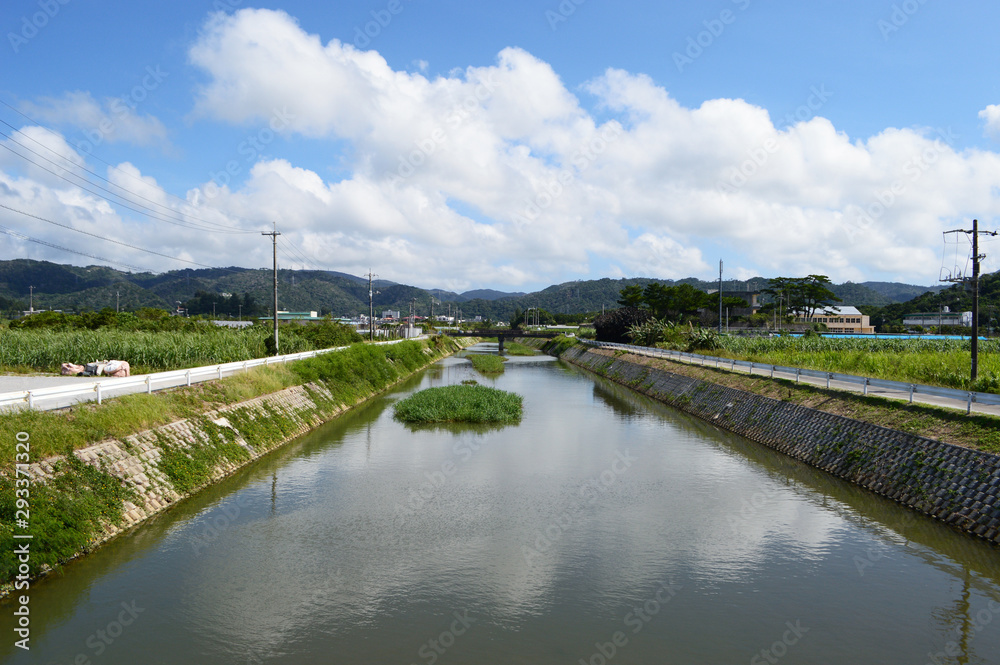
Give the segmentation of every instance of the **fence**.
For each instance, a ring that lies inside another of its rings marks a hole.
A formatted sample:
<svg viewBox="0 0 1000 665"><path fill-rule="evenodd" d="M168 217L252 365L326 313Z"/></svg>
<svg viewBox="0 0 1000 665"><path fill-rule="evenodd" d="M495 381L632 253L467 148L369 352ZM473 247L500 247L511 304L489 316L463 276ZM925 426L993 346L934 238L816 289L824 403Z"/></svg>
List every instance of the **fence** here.
<svg viewBox="0 0 1000 665"><path fill-rule="evenodd" d="M111 378L83 383L75 382L67 385L12 392L0 394L0 411L19 408L47 410L62 407L58 404L40 408L39 403L58 399L72 403L96 400L100 405L104 398L135 391L136 387L148 393L158 390L216 379L256 367L290 362L350 348L344 346L237 362L121 378ZM374 343L378 345L399 343L404 340Z"/></svg>
<svg viewBox="0 0 1000 665"><path fill-rule="evenodd" d="M733 371L739 369L748 371L752 375L756 370L773 378L775 373L794 375L796 383L803 377L817 378L826 382L826 387L830 388L833 381L857 385L866 396L871 388L889 390L908 394L910 403L913 403L914 395L920 394L963 402L967 404L967 413L971 413L973 403L1000 407L1000 395L879 379L839 373L751 362L684 352L608 342L597 342L580 340L588 344L600 347L626 349L633 353L654 357L668 358L705 366L713 365L717 368L727 368Z"/></svg>

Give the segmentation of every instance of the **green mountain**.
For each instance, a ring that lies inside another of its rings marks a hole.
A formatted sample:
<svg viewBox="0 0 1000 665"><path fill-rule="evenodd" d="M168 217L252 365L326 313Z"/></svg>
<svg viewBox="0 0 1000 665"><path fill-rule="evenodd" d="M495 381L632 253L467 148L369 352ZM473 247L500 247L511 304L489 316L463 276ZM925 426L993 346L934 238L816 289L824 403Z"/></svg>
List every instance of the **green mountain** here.
<svg viewBox="0 0 1000 665"><path fill-rule="evenodd" d="M106 307L129 309L152 307L171 309L194 298L197 292L219 295L219 299L248 294L259 304L270 305L272 298L273 273L270 269L226 268L176 270L163 273L128 273L101 266L82 267L23 259L0 261L0 298L27 303L31 286L35 309L59 309L67 311L96 310ZM435 313L460 312L464 318L480 317L497 321L508 321L515 311L538 307L554 314L575 314L616 308L620 291L631 284L644 285L655 281L668 285L689 284L705 291L718 288L718 282L690 278L679 280L654 280L649 278L603 279L566 282L532 293L508 293L487 289L456 293L437 289L429 290L382 280L375 282L374 306L377 313L390 308L407 314L413 302L419 315L429 315L432 301ZM368 311L368 284L367 279L333 271L279 270L279 308L294 311L311 311L338 316L355 316ZM919 304L900 307L908 313L917 307L934 311L939 301L957 309L959 286L944 290L900 284L875 282L856 284L850 282L835 286L833 291L849 305L886 309L888 316L894 316L896 299L917 291ZM767 286L766 278L756 277L747 281L723 281L724 291L758 291Z"/></svg>
<svg viewBox="0 0 1000 665"><path fill-rule="evenodd" d="M877 326L888 325L900 325L904 316L915 313L939 312L946 306L952 312L972 311L972 293L968 284L954 284L935 291L929 290L911 300L901 303L895 303L879 308L865 311L870 315L872 323ZM1000 320L1000 271L982 276L980 282L980 322L984 327L992 321Z"/></svg>

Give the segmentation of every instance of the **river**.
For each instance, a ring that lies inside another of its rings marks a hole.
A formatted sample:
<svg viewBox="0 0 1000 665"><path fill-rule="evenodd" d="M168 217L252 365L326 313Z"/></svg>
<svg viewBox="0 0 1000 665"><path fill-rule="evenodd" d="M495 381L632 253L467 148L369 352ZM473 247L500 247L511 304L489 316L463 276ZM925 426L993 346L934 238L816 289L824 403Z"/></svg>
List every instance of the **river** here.
<svg viewBox="0 0 1000 665"><path fill-rule="evenodd" d="M510 358L505 373L492 380L476 374L466 359L456 355L300 439L31 587L31 651L13 648L11 598L3 606L1 659L10 663L415 664L550 664L777 663L1000 663L1000 552L858 488L546 356ZM412 428L392 419L392 403L419 389L472 379L525 396L522 423L496 430L461 426Z"/></svg>

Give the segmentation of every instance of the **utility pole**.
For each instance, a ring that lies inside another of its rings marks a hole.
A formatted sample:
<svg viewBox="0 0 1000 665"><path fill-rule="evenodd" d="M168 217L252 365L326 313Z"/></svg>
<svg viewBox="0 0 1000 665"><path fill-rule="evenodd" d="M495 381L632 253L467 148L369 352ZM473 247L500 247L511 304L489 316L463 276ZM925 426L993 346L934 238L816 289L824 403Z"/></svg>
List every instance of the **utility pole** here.
<svg viewBox="0 0 1000 665"><path fill-rule="evenodd" d="M276 356L279 348L278 319L278 283L277 260L277 248L276 243L277 237L282 234L277 232L275 223L273 232L261 232L261 235L272 237L273 247L273 339L275 351Z"/></svg>
<svg viewBox="0 0 1000 665"><path fill-rule="evenodd" d="M116 290L116 313L120 312L120 292Z"/></svg>
<svg viewBox="0 0 1000 665"><path fill-rule="evenodd" d="M972 313L971 364L971 379L974 383L978 376L978 337L980 264L985 255L980 255L978 237L984 235L997 236L999 232L979 231L978 220L974 218L972 230L959 229L945 232L945 234L960 233L971 235L972 247L973 272L971 280L973 306ZM940 281L959 282L970 281L962 275L953 275L948 279Z"/></svg>
<svg viewBox="0 0 1000 665"><path fill-rule="evenodd" d="M29 286L29 314L34 312L33 311L33 286Z"/></svg>
<svg viewBox="0 0 1000 665"><path fill-rule="evenodd" d="M410 324L410 331L407 337L408 339L414 337L415 321L416 309L415 302L416 298L411 298L410 309L410 318L409 316Z"/></svg>
<svg viewBox="0 0 1000 665"><path fill-rule="evenodd" d="M719 315L718 332L722 334L722 326L723 294L722 280L723 274L723 262L720 258L719 283ZM728 329L728 322L727 327Z"/></svg>
<svg viewBox="0 0 1000 665"><path fill-rule="evenodd" d="M374 316L373 297L377 292L373 290L373 279L377 279L378 275L375 275L371 270L368 274L369 290L368 288L370 310L369 333L370 341L374 341Z"/></svg>

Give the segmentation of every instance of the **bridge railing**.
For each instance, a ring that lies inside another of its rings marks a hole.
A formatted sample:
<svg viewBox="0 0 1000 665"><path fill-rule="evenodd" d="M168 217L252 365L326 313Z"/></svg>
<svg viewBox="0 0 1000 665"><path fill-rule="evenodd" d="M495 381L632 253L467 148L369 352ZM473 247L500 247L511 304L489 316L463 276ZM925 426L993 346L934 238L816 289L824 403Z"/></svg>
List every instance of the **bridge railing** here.
<svg viewBox="0 0 1000 665"><path fill-rule="evenodd" d="M833 381L857 385L862 394L867 395L872 388L900 392L908 395L911 404L915 395L927 395L966 403L967 413L971 413L973 403L1000 407L1000 395L888 380L840 373L752 362L685 352L609 342L598 342L580 339L586 344L606 348L624 349L639 355L667 358L689 363L731 370L744 370L751 374L755 372L773 377L775 373L794 375L796 383L803 377L817 378L824 381L828 389Z"/></svg>

